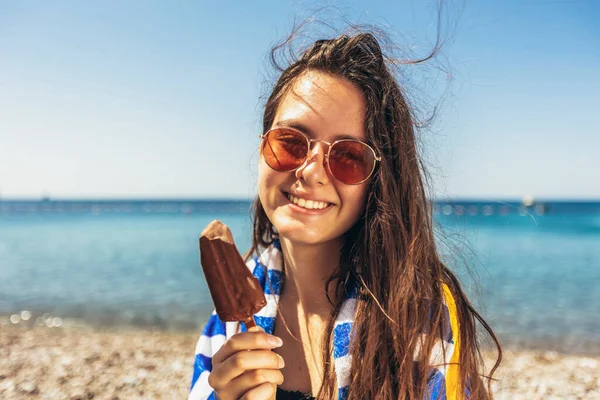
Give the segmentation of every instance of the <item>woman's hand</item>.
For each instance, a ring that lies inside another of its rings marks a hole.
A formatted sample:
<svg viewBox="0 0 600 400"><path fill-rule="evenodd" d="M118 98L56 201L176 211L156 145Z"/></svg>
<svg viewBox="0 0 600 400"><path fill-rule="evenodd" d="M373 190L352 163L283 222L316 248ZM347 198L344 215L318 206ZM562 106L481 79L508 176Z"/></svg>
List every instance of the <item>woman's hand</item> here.
<svg viewBox="0 0 600 400"><path fill-rule="evenodd" d="M212 358L213 368L208 378L208 382L214 390L219 400L275 400L277 386L283 382L283 375L280 370L284 365L283 358L271 350L282 345L281 339L275 336L267 334L256 328L251 332L240 333L231 337Z"/></svg>

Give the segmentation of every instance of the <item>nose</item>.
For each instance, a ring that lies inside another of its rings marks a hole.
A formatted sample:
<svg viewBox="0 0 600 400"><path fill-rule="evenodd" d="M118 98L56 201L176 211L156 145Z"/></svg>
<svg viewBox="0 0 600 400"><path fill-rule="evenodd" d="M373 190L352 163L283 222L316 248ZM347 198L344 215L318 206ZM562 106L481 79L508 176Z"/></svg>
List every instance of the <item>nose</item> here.
<svg viewBox="0 0 600 400"><path fill-rule="evenodd" d="M304 180L308 185L322 186L329 183L329 176L328 171L325 165L328 148L328 144L321 142L312 142L313 146L310 151L304 164L296 170L296 178Z"/></svg>

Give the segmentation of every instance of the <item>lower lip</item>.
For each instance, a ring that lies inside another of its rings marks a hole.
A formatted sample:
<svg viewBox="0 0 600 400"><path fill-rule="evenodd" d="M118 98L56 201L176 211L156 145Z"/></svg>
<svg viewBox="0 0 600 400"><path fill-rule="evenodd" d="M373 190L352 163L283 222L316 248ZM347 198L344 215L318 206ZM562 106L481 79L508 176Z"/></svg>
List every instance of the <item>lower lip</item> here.
<svg viewBox="0 0 600 400"><path fill-rule="evenodd" d="M328 211L332 206L332 204L331 204L326 207L322 209L309 209L301 207L295 204L289 200L286 193L282 193L284 197L287 202L287 204L290 208L292 210L295 212L308 215L319 215L324 213Z"/></svg>

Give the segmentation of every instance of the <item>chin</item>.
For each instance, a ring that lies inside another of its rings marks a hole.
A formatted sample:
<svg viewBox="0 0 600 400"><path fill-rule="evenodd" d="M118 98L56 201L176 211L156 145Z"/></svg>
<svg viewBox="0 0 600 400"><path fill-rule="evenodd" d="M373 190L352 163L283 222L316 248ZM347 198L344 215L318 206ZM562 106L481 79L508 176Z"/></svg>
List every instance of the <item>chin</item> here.
<svg viewBox="0 0 600 400"><path fill-rule="evenodd" d="M294 243L313 244L319 243L322 239L321 235L319 235L304 228L286 226L282 226L281 229L276 226L279 236Z"/></svg>
<svg viewBox="0 0 600 400"><path fill-rule="evenodd" d="M279 236L282 238L296 244L307 245L317 245L329 242L337 238L329 236L324 236L322 232L318 232L311 230L305 229L292 229L287 227L280 230L278 228Z"/></svg>

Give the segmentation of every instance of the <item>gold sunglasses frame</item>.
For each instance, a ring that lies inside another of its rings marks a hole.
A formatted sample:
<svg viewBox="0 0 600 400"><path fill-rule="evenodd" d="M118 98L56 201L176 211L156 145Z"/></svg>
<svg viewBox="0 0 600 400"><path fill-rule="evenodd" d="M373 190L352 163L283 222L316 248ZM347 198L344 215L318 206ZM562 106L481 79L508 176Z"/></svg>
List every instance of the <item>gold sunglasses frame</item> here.
<svg viewBox="0 0 600 400"><path fill-rule="evenodd" d="M289 127L275 127L258 136L261 140L260 151L262 157L264 142L272 131L281 130L290 130L299 133L307 142L307 152L303 161L298 167L285 171L279 171L272 167L267 163L268 166L272 169L279 172L287 172L294 171L301 167L305 163L309 156L311 151L312 143L321 142L327 144L328 146L325 156L324 162L328 171L331 176L340 182L347 185L360 185L369 179L373 174L377 165L377 162L381 162L381 157L377 155L377 152L368 144L362 141L355 139L340 139L333 142L329 142L324 140L308 138L303 132L297 129ZM357 142L367 146L373 154L374 159L372 168L368 176L360 182L351 184L343 182L336 177L331 170L329 162L329 155L332 147L336 144L341 142Z"/></svg>

